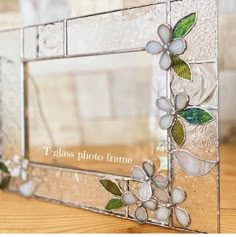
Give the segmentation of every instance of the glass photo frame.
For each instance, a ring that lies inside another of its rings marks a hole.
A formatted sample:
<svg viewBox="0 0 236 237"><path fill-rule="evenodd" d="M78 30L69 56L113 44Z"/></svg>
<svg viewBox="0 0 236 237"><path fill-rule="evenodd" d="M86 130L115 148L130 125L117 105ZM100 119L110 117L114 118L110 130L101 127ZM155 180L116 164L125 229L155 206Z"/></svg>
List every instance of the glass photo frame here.
<svg viewBox="0 0 236 237"><path fill-rule="evenodd" d="M219 173L218 128L217 9L216 0L148 0L129 5L125 8L18 29L0 31L1 86L0 101L1 120L0 129L2 176L2 187L27 197L43 199L118 217L129 220L190 232L219 232Z"/></svg>

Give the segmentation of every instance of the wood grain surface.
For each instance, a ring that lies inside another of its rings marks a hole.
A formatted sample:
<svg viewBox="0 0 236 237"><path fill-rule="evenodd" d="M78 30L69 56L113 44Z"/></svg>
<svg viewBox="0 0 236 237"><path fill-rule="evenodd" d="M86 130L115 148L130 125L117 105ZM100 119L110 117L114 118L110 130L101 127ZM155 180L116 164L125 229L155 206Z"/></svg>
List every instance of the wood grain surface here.
<svg viewBox="0 0 236 237"><path fill-rule="evenodd" d="M175 233L176 231L146 224L144 225L140 225L132 221L119 219L119 218L103 215L75 208L33 199L27 199L11 193L1 192L0 195L0 204L1 208L0 217L0 233ZM232 144L233 145L222 145L220 150L221 156L221 233L236 233L236 167L236 145Z"/></svg>

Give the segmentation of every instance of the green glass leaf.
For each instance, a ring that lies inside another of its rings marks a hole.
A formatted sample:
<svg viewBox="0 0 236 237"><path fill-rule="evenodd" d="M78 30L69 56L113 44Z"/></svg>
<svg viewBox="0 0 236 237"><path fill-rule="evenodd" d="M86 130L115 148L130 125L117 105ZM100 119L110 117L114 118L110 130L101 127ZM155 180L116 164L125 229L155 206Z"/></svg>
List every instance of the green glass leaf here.
<svg viewBox="0 0 236 237"><path fill-rule="evenodd" d="M124 205L123 201L119 198L112 198L112 200L111 198L106 206L106 209L109 210L119 209L120 208L124 206Z"/></svg>
<svg viewBox="0 0 236 237"><path fill-rule="evenodd" d="M178 146L181 147L183 144L185 140L185 130L184 126L180 120L179 119L175 119L174 123L171 128L171 133L172 137Z"/></svg>
<svg viewBox="0 0 236 237"><path fill-rule="evenodd" d="M191 124L197 125L201 125L206 124L214 120L214 116L210 113L202 109L198 108L188 108L190 109L186 109L178 113L178 115L179 115L183 118L188 122Z"/></svg>
<svg viewBox="0 0 236 237"><path fill-rule="evenodd" d="M4 172L9 174L10 173L7 166L2 162L0 162L0 170Z"/></svg>
<svg viewBox="0 0 236 237"><path fill-rule="evenodd" d="M121 196L122 194L122 192L120 186L115 182L111 180L107 179L102 179L104 180L100 180L100 182L105 189L111 193L117 196Z"/></svg>
<svg viewBox="0 0 236 237"><path fill-rule="evenodd" d="M191 31L195 24L197 19L197 14L195 13L191 13L191 14L186 16L177 22L178 23L174 26L173 33L173 39L179 38L183 38L184 37Z"/></svg>
<svg viewBox="0 0 236 237"><path fill-rule="evenodd" d="M11 178L11 176L7 176L3 178L1 184L0 185L0 189L4 190L4 189L8 188Z"/></svg>
<svg viewBox="0 0 236 237"><path fill-rule="evenodd" d="M191 75L191 70L189 64L179 57L177 56L171 55L172 63L172 67L177 76L181 79L188 80L192 81L191 80L192 78Z"/></svg>

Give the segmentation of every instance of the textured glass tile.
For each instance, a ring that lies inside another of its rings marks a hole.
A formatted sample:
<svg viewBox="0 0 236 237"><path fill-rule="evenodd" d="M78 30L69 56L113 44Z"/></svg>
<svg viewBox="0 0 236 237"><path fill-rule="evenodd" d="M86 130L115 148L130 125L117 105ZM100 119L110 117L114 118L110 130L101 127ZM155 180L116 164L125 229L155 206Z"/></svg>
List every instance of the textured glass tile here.
<svg viewBox="0 0 236 237"><path fill-rule="evenodd" d="M101 0L97 1L91 0L70 0L69 11L69 17L75 17L93 14L121 9L135 7L145 5L158 3L162 4L166 2L168 0L116 0L112 0L114 1L108 0Z"/></svg>
<svg viewBox="0 0 236 237"><path fill-rule="evenodd" d="M53 57L58 56L62 56L64 52L64 25L63 21L58 23L54 23L38 26L38 57L42 57L53 56Z"/></svg>
<svg viewBox="0 0 236 237"><path fill-rule="evenodd" d="M180 187L187 192L187 198L184 203L179 205L179 207L184 208L190 215L191 219L191 223L188 229L196 230L197 231L213 233L217 232L217 204L218 200L217 181L217 166L211 170L210 174L200 177L193 177L186 174L183 170L179 168L178 164L174 161L173 183L173 187ZM176 227L181 227L177 222L175 218L173 218L173 225Z"/></svg>
<svg viewBox="0 0 236 237"><path fill-rule="evenodd" d="M51 169L51 168L32 167L31 171L31 175L35 178L41 180L34 194L41 197L51 199L62 202L66 204L78 206L83 206L86 208L98 209L105 212L105 208L108 202L114 195L110 194L108 191L103 188L99 181L103 177L98 177L91 174L84 174L79 172L71 172L58 168ZM113 211L113 213L125 214L125 208L118 209L120 210ZM122 186L125 184L121 181L120 185Z"/></svg>
<svg viewBox="0 0 236 237"><path fill-rule="evenodd" d="M24 52L24 59L33 59L37 57L37 27L28 27L23 29L24 41L24 46L23 44Z"/></svg>
<svg viewBox="0 0 236 237"><path fill-rule="evenodd" d="M185 92L189 97L190 100L189 105L213 106L217 106L218 100L218 90L217 83L218 85L217 76L217 67L215 63L206 63L202 64L191 64L192 76L192 82L188 81L179 79L173 72L172 75L172 79L171 86L172 96L175 96L181 92Z"/></svg>
<svg viewBox="0 0 236 237"><path fill-rule="evenodd" d="M68 55L79 54L86 54L125 49L144 47L147 42L151 39L156 39L156 31L158 25L166 21L166 4L159 4L156 5L138 8L111 13L71 20L68 21ZM155 22L155 24L150 24L150 22Z"/></svg>
<svg viewBox="0 0 236 237"><path fill-rule="evenodd" d="M218 147L217 130L217 119L215 119L215 120L205 125L191 125L184 121L184 126L186 129L186 139L184 143L181 148L181 149L186 150L202 159L211 160L216 160L216 158L218 150L217 145ZM214 116L218 116L216 111L208 111L211 112ZM177 149L178 148L176 144L173 144L173 149Z"/></svg>
<svg viewBox="0 0 236 237"><path fill-rule="evenodd" d="M2 154L5 159L10 158L15 154L21 154L21 103L22 99L21 94L21 77L20 48L20 30L12 30L14 31L2 32L0 34L0 55L1 65L0 80L2 84L0 96L1 96L1 110L2 114L1 118L3 138L2 143Z"/></svg>
<svg viewBox="0 0 236 237"><path fill-rule="evenodd" d="M183 56L183 58L189 61L208 60L216 60L217 56L217 16L216 18L217 11L216 0L198 0L194 1L190 0L183 0L181 1L176 1L171 3L171 23L173 26L183 17L193 12L197 12L197 21L196 25L192 30L185 38L187 42L187 49Z"/></svg>

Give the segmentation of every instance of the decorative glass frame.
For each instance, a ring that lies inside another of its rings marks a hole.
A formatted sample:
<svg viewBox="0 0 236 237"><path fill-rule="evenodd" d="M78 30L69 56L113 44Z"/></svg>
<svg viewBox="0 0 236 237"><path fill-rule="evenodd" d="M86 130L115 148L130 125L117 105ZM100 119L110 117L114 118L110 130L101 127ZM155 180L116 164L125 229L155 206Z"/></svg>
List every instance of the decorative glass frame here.
<svg viewBox="0 0 236 237"><path fill-rule="evenodd" d="M218 86L217 57L218 53L217 42L217 9L215 0L148 0L136 6L132 6L122 9L40 25L0 32L0 48L1 70L0 82L2 90L0 95L1 123L0 137L2 162L8 167L12 176L18 176L11 179L8 189L26 196L44 199L93 211L137 221L141 224L145 222L164 227L193 232L219 232L219 166L218 143ZM102 173L51 166L27 162L27 100L25 91L27 90L27 63L35 61L77 57L145 51L154 55L162 52L160 66L155 66L157 71L164 69L161 84L162 89L157 96L157 108L166 112L160 112L160 127L167 130L166 145L160 145L159 149L164 149L167 153L168 175L167 180L160 174L154 175L157 164L144 159L143 167L134 167L131 172L131 177L109 175ZM109 35L97 34L98 29L104 28L113 23L113 32ZM12 165L18 167L18 175L15 175ZM93 27L94 22L98 22L98 28ZM158 43L155 39L162 40L162 44ZM117 36L118 29L122 34ZM76 194L73 190L80 190ZM156 33L158 27L159 37ZM90 186L85 192L86 186ZM78 43L74 44L75 39Z"/></svg>

